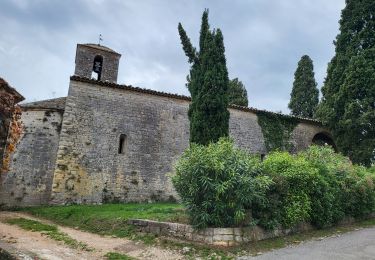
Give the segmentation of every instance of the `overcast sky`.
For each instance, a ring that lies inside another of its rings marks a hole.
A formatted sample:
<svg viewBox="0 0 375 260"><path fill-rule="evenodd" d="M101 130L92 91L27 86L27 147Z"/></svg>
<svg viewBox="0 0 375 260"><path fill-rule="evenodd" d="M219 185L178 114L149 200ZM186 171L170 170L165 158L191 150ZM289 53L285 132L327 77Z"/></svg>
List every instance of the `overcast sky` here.
<svg viewBox="0 0 375 260"><path fill-rule="evenodd" d="M250 106L267 110L289 112L287 108L295 70L301 55L308 54L314 62L316 79L320 88L326 74L327 65L334 53L333 41L338 33L338 21L345 4L345 0L201 0L32 0L0 0L0 75L26 97L26 102L68 95L69 76L73 75L76 43L97 43L99 34L103 34L103 44L122 54L120 63L118 83L180 94L189 95L185 86L189 65L182 49L177 29L178 22L182 23L194 45L197 46L202 12L205 8L209 8L209 21L212 28L221 28L224 35L227 63L230 78L237 77L246 85Z"/></svg>

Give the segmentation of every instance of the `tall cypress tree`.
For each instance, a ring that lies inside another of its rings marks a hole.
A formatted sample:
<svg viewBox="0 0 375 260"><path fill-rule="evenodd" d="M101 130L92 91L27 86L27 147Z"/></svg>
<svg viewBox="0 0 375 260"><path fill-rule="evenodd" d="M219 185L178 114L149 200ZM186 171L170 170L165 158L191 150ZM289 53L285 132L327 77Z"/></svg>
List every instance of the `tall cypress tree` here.
<svg viewBox="0 0 375 260"><path fill-rule="evenodd" d="M341 148L344 153L348 154L353 161L368 166L375 162L375 48L371 48L352 58L349 64L343 85L338 92L338 99L346 100L344 107L344 113L338 122L338 128L345 138L338 138L337 143Z"/></svg>
<svg viewBox="0 0 375 260"><path fill-rule="evenodd" d="M291 114L297 116L309 118L313 117L317 107L319 100L319 91L317 88L317 84L314 77L313 62L308 55L303 55L298 63L296 71L294 75L294 79L293 86L291 94L291 98L288 106L291 110Z"/></svg>
<svg viewBox="0 0 375 260"><path fill-rule="evenodd" d="M190 142L206 145L211 142L215 142L221 137L229 135L229 111L227 110L228 102L228 74L226 64L225 51L221 29L210 31L208 21L208 10L205 10L202 16L202 20L199 43L199 52L193 47L181 24L178 25L179 32L183 49L191 64L192 64L187 85L192 98L188 113L190 122Z"/></svg>
<svg viewBox="0 0 375 260"><path fill-rule="evenodd" d="M355 143L360 141L371 146L371 143L364 140L351 139L347 133L348 126L344 127L343 124L338 124L338 122L343 120L347 107L356 97L344 94L349 88L343 89L345 79L354 67L349 65L352 59L363 52L375 46L375 0L346 0L346 6L342 12L340 22L340 33L336 36L335 47L335 54L328 66L327 75L322 91L323 97L317 112L318 117L331 129L337 143L339 150L350 157L354 162L363 163L363 160L358 160L358 156L354 155L359 151L350 150ZM351 126L356 129L359 133L363 130L353 125ZM361 85L362 88L367 88L368 86ZM367 158L367 163L371 158Z"/></svg>

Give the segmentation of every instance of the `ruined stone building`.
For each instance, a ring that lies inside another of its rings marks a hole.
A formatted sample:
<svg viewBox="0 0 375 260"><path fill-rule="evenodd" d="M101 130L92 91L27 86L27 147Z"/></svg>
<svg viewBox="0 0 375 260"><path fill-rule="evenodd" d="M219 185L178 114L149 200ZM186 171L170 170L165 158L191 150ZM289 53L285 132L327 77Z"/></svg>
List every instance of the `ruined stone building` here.
<svg viewBox="0 0 375 260"><path fill-rule="evenodd" d="M184 96L117 84L117 79L120 54L106 47L93 44L77 44L74 75L70 79L68 97L59 98L24 104L22 118L25 130L13 156L10 171L1 175L0 192L0 203L11 205L33 205L46 204L123 202L133 201L173 200L177 197L169 177L174 164L189 143L189 122L187 114L190 98ZM260 155L267 154L264 137L257 116L259 110L252 108L230 106L230 134L237 146ZM292 132L291 141L296 152L305 149L315 140L320 139L329 140L329 134L319 122L311 119L295 118L299 122Z"/></svg>
<svg viewBox="0 0 375 260"><path fill-rule="evenodd" d="M8 84L5 80L0 77L0 159L2 159L4 155L4 151L6 146L8 134L9 127L12 115L12 112L16 104L24 100L24 97ZM0 160L0 169L2 169L3 164L2 160Z"/></svg>

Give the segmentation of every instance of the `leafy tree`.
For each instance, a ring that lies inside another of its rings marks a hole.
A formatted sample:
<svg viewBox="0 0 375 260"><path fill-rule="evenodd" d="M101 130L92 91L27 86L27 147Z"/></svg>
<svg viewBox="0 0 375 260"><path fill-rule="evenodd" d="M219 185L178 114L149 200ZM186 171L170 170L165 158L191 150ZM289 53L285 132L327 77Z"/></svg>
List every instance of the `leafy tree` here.
<svg viewBox="0 0 375 260"><path fill-rule="evenodd" d="M231 80L230 79L229 84L228 95L229 103L234 105L243 106L248 106L248 101L247 92L245 87L243 83L236 78L235 78Z"/></svg>
<svg viewBox="0 0 375 260"><path fill-rule="evenodd" d="M319 101L319 91L317 88L317 84L314 77L313 62L308 55L304 55L298 63L297 69L294 75L295 75L292 92L291 93L291 98L288 106L291 110L291 114L297 116L309 118L313 117Z"/></svg>
<svg viewBox="0 0 375 260"><path fill-rule="evenodd" d="M352 139L353 135L346 133L349 128L348 124L338 123L343 121L346 116L348 107L355 102L356 96L351 94L345 94L343 93L349 91L349 87L344 88L345 81L349 74L353 73L354 65L349 66L352 58L375 46L375 1L371 0L346 0L346 6L342 11L340 23L340 33L338 34L334 43L336 52L328 66L327 75L322 91L323 97L317 113L318 117L331 129L340 150L350 157L354 162L365 164L370 164L370 158L365 158L358 160L362 155L358 154L359 149L352 150L357 143L362 143L362 149L371 150L371 142L368 140L362 140ZM351 125L356 132L356 136L360 136L362 131L366 131L363 126L367 124L371 124L370 117L362 117L361 126ZM365 88L370 86L362 84L368 80L362 75L362 80L356 80L357 93L362 92L366 92ZM372 108L368 106L363 108L361 113L366 114L372 112L364 110ZM347 121L349 122L353 123L356 121Z"/></svg>
<svg viewBox="0 0 375 260"><path fill-rule="evenodd" d="M206 145L211 142L215 142L221 137L228 136L229 132L229 111L227 110L228 102L228 96L227 94L229 81L226 64L225 51L222 32L218 29L210 31L208 20L208 9L203 12L199 43L199 52L193 47L188 36L179 22L178 28L183 49L190 63L192 64L187 85L192 98L192 102L189 107L190 133L190 142Z"/></svg>

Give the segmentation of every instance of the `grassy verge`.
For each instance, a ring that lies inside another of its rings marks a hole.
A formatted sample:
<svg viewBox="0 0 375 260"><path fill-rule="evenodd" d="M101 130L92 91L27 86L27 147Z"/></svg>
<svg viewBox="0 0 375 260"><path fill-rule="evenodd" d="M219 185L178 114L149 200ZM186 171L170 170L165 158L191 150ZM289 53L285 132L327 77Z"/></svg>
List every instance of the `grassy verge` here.
<svg viewBox="0 0 375 260"><path fill-rule="evenodd" d="M59 231L57 227L53 225L44 224L40 222L28 219L22 218L15 218L11 219L7 219L6 223L19 226L20 227L25 230L36 232L40 232L48 237L57 241L61 241L65 244L72 248L85 250L87 251L91 251L91 249L84 243L78 241L72 238L65 233Z"/></svg>
<svg viewBox="0 0 375 260"><path fill-rule="evenodd" d="M182 205L174 203L143 203L141 204L133 203L127 204L115 204L93 205L82 205L60 206L47 206L27 208L23 209L23 211L27 211L35 215L46 218L52 218L57 221L61 222L65 222L66 220L79 222L84 219L92 218L101 219L120 219L125 220L133 218L172 222L187 223L188 219L186 214Z"/></svg>
<svg viewBox="0 0 375 260"><path fill-rule="evenodd" d="M65 206L43 207L38 207L19 209L33 215L53 221L58 224L74 227L78 227L79 229L99 234L120 237L139 238L135 233L132 226L127 225L127 220L133 218L184 223L187 223L187 217L183 208L180 204L162 203L156 203L152 204L116 204L94 205L79 205ZM141 237L147 243L152 242L154 236L149 235Z"/></svg>
<svg viewBox="0 0 375 260"><path fill-rule="evenodd" d="M375 226L375 219L362 221L356 223L351 225L313 231L272 239L249 243L243 245L230 248L220 248L181 241L177 241L173 239L148 235L137 234L126 222L128 218L137 218L150 219L162 221L185 222L187 219L181 205L175 204L154 203L156 204L111 204L96 206L79 205L71 206L45 207L27 208L22 210L37 216L51 220L59 224L74 227L94 233L101 234L110 235L118 237L126 237L131 239L140 240L147 244L152 244L179 251L184 254L187 258L194 259L198 257L205 259L233 259L239 255L255 255L266 252L270 250L281 248L293 244L297 244L303 241L314 239L321 239L325 237L334 236L360 228Z"/></svg>
<svg viewBox="0 0 375 260"><path fill-rule="evenodd" d="M110 252L108 253L103 257L106 257L106 259L111 260L136 260L136 258L131 257L124 254L122 254L114 252Z"/></svg>

